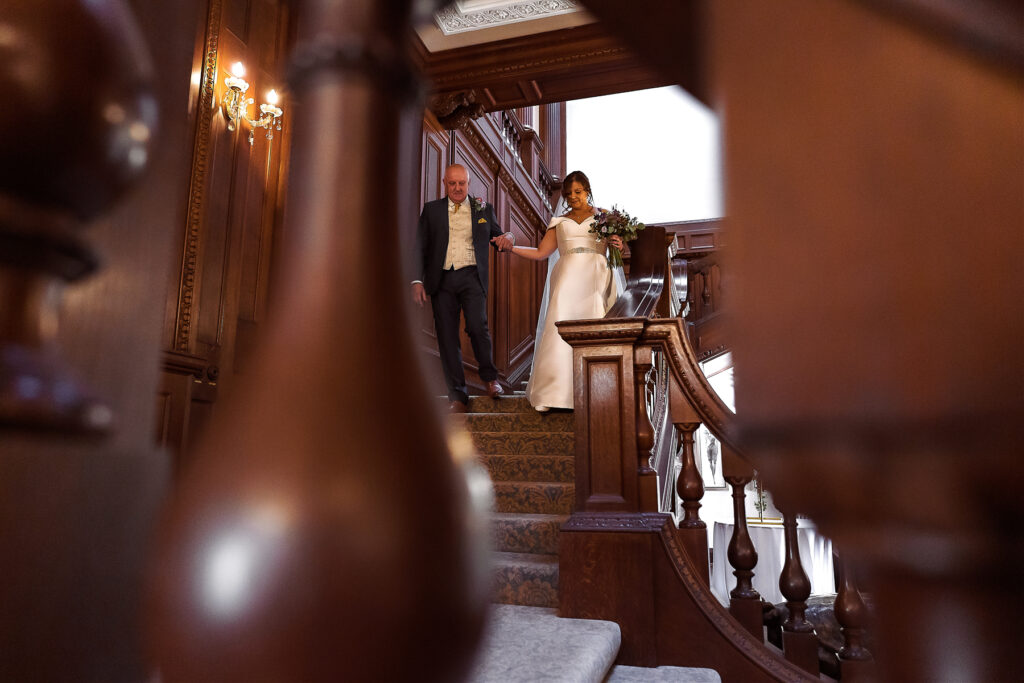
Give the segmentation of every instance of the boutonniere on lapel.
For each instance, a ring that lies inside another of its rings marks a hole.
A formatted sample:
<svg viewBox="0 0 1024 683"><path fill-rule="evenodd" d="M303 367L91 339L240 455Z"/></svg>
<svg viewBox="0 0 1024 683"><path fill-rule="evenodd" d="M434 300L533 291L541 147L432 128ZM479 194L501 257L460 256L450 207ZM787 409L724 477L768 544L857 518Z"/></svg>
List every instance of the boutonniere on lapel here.
<svg viewBox="0 0 1024 683"><path fill-rule="evenodd" d="M471 197L471 203L473 211L479 212L484 210L487 205L483 199L479 197Z"/></svg>

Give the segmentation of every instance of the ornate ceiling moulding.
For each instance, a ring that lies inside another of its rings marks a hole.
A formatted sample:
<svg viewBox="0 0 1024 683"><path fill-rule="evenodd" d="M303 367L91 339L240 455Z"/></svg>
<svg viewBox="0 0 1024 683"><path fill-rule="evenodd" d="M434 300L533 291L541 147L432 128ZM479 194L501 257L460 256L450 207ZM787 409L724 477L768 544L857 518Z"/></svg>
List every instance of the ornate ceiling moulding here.
<svg viewBox="0 0 1024 683"><path fill-rule="evenodd" d="M439 123L447 130L453 130L465 127L469 121L477 119L485 113L485 105L478 101L476 92L472 90L461 91L434 95L428 100L428 108L436 117Z"/></svg>
<svg viewBox="0 0 1024 683"><path fill-rule="evenodd" d="M577 12L581 10L579 3L572 0L534 0L525 2L501 2L471 1L455 2L435 15L436 24L445 36L464 32L491 28L553 16Z"/></svg>
<svg viewBox="0 0 1024 683"><path fill-rule="evenodd" d="M472 90L487 112L668 85L666 80L640 63L632 52L597 24L583 26L432 53L422 48L422 43L414 37L411 53L429 81L432 91L443 95Z"/></svg>

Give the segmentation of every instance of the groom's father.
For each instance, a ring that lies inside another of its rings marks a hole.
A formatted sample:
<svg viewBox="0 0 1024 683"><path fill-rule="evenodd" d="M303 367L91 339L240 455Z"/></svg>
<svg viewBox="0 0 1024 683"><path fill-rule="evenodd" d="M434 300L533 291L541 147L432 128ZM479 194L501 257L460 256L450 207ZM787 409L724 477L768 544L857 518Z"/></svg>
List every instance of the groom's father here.
<svg viewBox="0 0 1024 683"><path fill-rule="evenodd" d="M458 163L445 169L444 182L447 197L425 203L419 220L415 261L417 279L412 284L413 301L421 306L430 298L432 306L440 356L452 412L466 412L468 402L459 335L460 310L464 315L467 330L478 365L480 378L487 384L488 394L493 398L502 393L492 355L492 344L486 320L489 244L493 242L500 252L511 248L514 242L511 233L501 234L492 206L468 196L469 178L466 168Z"/></svg>

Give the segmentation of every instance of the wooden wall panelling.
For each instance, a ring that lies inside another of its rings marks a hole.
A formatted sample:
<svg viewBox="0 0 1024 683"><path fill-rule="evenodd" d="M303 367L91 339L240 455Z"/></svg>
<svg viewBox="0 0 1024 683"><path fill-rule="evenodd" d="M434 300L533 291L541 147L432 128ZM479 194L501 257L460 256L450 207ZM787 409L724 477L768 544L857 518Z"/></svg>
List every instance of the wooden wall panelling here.
<svg viewBox="0 0 1024 683"><path fill-rule="evenodd" d="M421 157L422 181L421 187L420 206L427 202L444 196L443 173L449 161L449 152L451 144L451 133L443 128L432 113L428 111L424 114L423 129L423 140ZM414 237L414 230L409 233L409 237Z"/></svg>
<svg viewBox="0 0 1024 683"><path fill-rule="evenodd" d="M415 259L414 249L419 211L425 203L439 198L445 195L443 184L443 173L451 158L452 133L444 129L434 116L426 110L423 121L420 166L421 171L420 200L416 213L410 213L402 241L408 253L406 258ZM427 372L435 372L439 364L439 359L431 304L427 303L422 308L415 306L411 307L418 343L421 349L429 356L427 360ZM410 270L416 270L416 266L412 265Z"/></svg>
<svg viewBox="0 0 1024 683"><path fill-rule="evenodd" d="M511 370L522 368L520 376L526 373L530 367L522 367L525 361L531 358L534 346L537 318L546 270L546 261L538 262L516 257L509 257L504 273L505 279L503 291L506 295L503 299L505 306L500 320L506 349L505 366ZM539 241L537 223L513 200L509 205L508 229L515 233L516 245L536 246ZM514 382L517 377L508 377Z"/></svg>
<svg viewBox="0 0 1024 683"><path fill-rule="evenodd" d="M545 205L540 184L510 151L502 138L503 112L491 112L453 132L445 131L429 111L425 115L422 134L420 191L422 203L444 194L438 178L447 162L464 163L471 176L470 195L482 197L494 205L495 213L503 231L514 231L518 244L536 245L551 213ZM533 338L547 264L538 264L491 251L488 320L494 346L494 356L501 378L514 386L528 374L533 347ZM431 310L426 306L413 314L419 321L421 349L429 356L428 364L437 365L436 337L433 332ZM462 344L467 379L471 387L482 390L469 341L463 337ZM556 106L548 110L550 128L556 132L555 147L564 149L564 138L559 138L557 131L564 130L564 109ZM411 226L406 236L410 244L415 237ZM410 225L414 225L415 217L410 217Z"/></svg>
<svg viewBox="0 0 1024 683"><path fill-rule="evenodd" d="M185 401L172 412L200 405L205 415L211 411L220 385L233 374L236 358L253 347L266 306L276 241L275 228L281 221L285 169L287 165L289 103L281 81L280 63L288 41L288 5L281 0L210 0L206 20L195 50L193 72L200 84L193 90L199 104L192 109L194 138L191 182L175 287L168 297L167 310L175 313L165 324L165 384L173 386L181 355L188 356L203 387L204 400L197 404L178 392L169 399ZM231 132L219 105L225 91L224 81L235 61L243 62L250 87L246 95L257 101L248 111L254 117L271 87L284 96L284 128L267 141L265 129L256 129L252 146L248 142L249 125L242 123ZM185 418L184 433L171 440L186 448L200 420Z"/></svg>
<svg viewBox="0 0 1024 683"><path fill-rule="evenodd" d="M471 197L482 197L486 202L495 204L497 218L505 231L504 218L500 212L501 199L498 195L495 170L491 168L495 161L489 159L477 148L467 142L463 131L457 131L453 137L453 162L465 165L471 178L469 193ZM488 299L488 321L493 343L495 339L496 306L501 294L496 287L502 266L499 262L501 258L493 248L490 252ZM478 367L468 336L462 334L462 349L468 385L480 390L484 389L477 373ZM465 326L463 319L459 324L463 330ZM504 368L498 366L500 373Z"/></svg>
<svg viewBox="0 0 1024 683"><path fill-rule="evenodd" d="M241 239L240 280L235 339L229 367L221 367L222 372L237 373L255 344L258 329L266 311L276 231L280 224L286 185L287 154L290 137L282 124L282 131L272 130L270 140L265 129L257 131L251 148L244 208L240 223ZM253 18L251 43L261 47L257 55L250 54L259 65L258 82L262 87L254 96L259 104L263 101L268 90L274 89L285 98L282 104L287 111L290 107L279 70L286 48L289 25L286 5L276 0L254 0L251 9Z"/></svg>
<svg viewBox="0 0 1024 683"><path fill-rule="evenodd" d="M233 133L228 131L226 119L218 108L210 130L209 151L208 192L200 208L201 223L196 261L194 306L192 312L192 335L184 349L179 338L178 350L193 352L216 363L224 341L224 307L229 294L237 294L237 284L229 293L231 257L240 246L238 233L231 230L233 220L239 220L234 204L248 188L244 181L248 171L249 158L242 146L246 145L244 125ZM224 79L231 75L230 66L236 61L247 62L244 41L222 25L219 39L217 103L224 94ZM226 5L230 7L233 0L227 0Z"/></svg>
<svg viewBox="0 0 1024 683"><path fill-rule="evenodd" d="M564 102L558 102L545 105L541 107L541 133L544 144L544 162L551 174L563 179L569 170L565 168L566 148L566 106Z"/></svg>

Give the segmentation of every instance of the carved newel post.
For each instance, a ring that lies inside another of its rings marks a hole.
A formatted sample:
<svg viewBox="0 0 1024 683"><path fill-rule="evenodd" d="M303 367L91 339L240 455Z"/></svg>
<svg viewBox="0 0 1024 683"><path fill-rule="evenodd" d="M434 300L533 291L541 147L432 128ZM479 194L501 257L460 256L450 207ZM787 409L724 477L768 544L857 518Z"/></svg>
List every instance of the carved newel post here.
<svg viewBox="0 0 1024 683"><path fill-rule="evenodd" d="M102 432L112 427L112 411L75 380L57 351L58 321L64 286L95 271L100 260L80 234L83 227L104 210L142 173L148 158L148 146L156 124L157 106L150 87L152 69L137 28L120 0L5 0L0 11L0 87L5 103L0 109L0 382L0 425L74 432Z"/></svg>
<svg viewBox="0 0 1024 683"><path fill-rule="evenodd" d="M482 625L489 588L482 509L474 508L466 477L450 454L435 398L421 377L406 317L407 284L401 270L398 221L416 218L415 169L423 105L399 43L410 18L410 2L370 0L310 0L300 5L290 81L295 102L294 147L282 268L267 329L253 363L254 371L238 386L183 479L163 525L154 565L149 637L163 681L408 681L456 680L465 674Z"/></svg>

